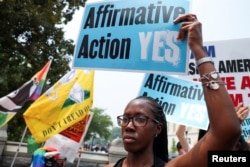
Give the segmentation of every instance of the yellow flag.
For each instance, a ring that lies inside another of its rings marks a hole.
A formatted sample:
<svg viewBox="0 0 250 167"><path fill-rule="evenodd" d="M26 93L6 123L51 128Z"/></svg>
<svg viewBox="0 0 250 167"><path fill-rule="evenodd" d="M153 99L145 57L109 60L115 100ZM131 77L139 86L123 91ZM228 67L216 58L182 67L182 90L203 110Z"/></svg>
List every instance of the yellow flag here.
<svg viewBox="0 0 250 167"><path fill-rule="evenodd" d="M66 74L32 104L23 115L23 116L28 127L34 138L38 143L43 142L54 135L66 129L76 123L80 121L89 114L89 110L92 106L93 102L93 92L94 74L94 70L72 70Z"/></svg>

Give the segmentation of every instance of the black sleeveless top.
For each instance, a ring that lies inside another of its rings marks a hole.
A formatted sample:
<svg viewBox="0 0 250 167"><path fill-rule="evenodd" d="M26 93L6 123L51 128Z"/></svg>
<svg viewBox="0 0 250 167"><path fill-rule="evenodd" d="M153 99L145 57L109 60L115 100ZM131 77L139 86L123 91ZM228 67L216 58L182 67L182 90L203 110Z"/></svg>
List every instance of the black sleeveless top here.
<svg viewBox="0 0 250 167"><path fill-rule="evenodd" d="M161 159L157 157L154 157L154 165L151 167L164 167L165 166L165 162ZM113 166L116 167L122 167L122 164L124 160L126 157L122 158L116 162L117 163Z"/></svg>

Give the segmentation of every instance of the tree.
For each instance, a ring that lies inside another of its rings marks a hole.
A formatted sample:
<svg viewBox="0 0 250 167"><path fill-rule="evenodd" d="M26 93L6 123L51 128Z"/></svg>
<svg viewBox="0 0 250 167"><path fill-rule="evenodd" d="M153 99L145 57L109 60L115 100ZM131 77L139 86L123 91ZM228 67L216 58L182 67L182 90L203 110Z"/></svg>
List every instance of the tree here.
<svg viewBox="0 0 250 167"><path fill-rule="evenodd" d="M109 138L109 141L111 141L118 137L121 138L121 128L119 127L113 127L111 131L111 134Z"/></svg>
<svg viewBox="0 0 250 167"><path fill-rule="evenodd" d="M110 116L106 114L105 113L103 109L98 108L94 107L96 108L92 108L91 110L94 114L91 122L88 129L85 139L85 141L90 140L92 138L93 134L98 134L100 138L105 138L103 139L107 140L111 134L111 129L113 125L113 124L112 120Z"/></svg>
<svg viewBox="0 0 250 167"><path fill-rule="evenodd" d="M67 0L0 0L0 60L1 64L0 69L1 73L0 84L1 91L0 92L0 97L4 96L10 92L18 88L35 74L39 70L45 65L51 55L54 59L47 77L47 81L44 87L45 90L50 87L70 69L69 64L71 60L74 49L73 40L68 40L64 39L63 26L73 19L72 17L76 10L78 10L80 6L84 7L85 1L83 0L73 0L75 1ZM10 122L8 125L8 136L12 137L7 140L19 141L20 135L25 126L25 124L22 115L26 108L23 108ZM16 127L21 128L16 131ZM14 135L9 135L13 132Z"/></svg>
<svg viewBox="0 0 250 167"><path fill-rule="evenodd" d="M176 146L176 142L174 138L172 140L171 148L171 152L169 153L175 153L177 150Z"/></svg>

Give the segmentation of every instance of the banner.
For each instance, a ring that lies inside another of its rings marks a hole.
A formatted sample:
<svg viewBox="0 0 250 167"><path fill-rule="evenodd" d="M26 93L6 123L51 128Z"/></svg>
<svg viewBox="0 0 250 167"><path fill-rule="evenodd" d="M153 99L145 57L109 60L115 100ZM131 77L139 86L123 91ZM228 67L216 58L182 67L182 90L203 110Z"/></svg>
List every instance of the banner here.
<svg viewBox="0 0 250 167"><path fill-rule="evenodd" d="M114 1L87 2L85 6L82 22L74 54L73 67L78 68L106 69L132 71L165 72L169 72L179 74L187 73L187 62L188 49L187 40L181 41L177 41L176 38L180 28L180 24L174 24L173 20L179 16L189 12L189 0L172 0L164 1L146 0L142 1L128 0L112 0Z"/></svg>
<svg viewBox="0 0 250 167"><path fill-rule="evenodd" d="M56 148L60 154L61 157L67 158L67 161L71 163L73 163L75 159L77 154L79 151L84 138L87 132L89 126L91 122L93 115L93 114L91 111L89 114L80 121L63 131L59 134L57 134L50 138L45 142L45 148L46 146L48 147L52 146Z"/></svg>
<svg viewBox="0 0 250 167"><path fill-rule="evenodd" d="M66 129L76 123L80 121L89 113L89 109L92 107L93 101L93 93L94 71L92 70L71 70L58 81L32 104L23 115L26 123L35 140L39 143L44 141L58 133Z"/></svg>
<svg viewBox="0 0 250 167"><path fill-rule="evenodd" d="M162 107L166 117L167 121L188 126L195 127L195 128L207 130L209 122L206 105L204 100L204 96L202 86L199 82L193 82L195 81L181 79L173 76L153 74L146 74L142 83L141 90L140 88L139 96L149 96L155 99Z"/></svg>
<svg viewBox="0 0 250 167"><path fill-rule="evenodd" d="M18 111L27 101L33 101L37 99L40 95L45 82L46 77L52 61L52 59L50 59L40 71L36 73L33 77L19 88L16 90L1 98L0 99L0 128L5 125L8 121L12 119Z"/></svg>

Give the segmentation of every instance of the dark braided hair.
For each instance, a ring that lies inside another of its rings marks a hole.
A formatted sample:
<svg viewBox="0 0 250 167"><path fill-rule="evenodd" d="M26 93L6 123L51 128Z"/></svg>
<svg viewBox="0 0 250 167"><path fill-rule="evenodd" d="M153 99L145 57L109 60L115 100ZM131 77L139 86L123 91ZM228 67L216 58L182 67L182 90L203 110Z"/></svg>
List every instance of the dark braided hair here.
<svg viewBox="0 0 250 167"><path fill-rule="evenodd" d="M154 155L163 160L166 162L168 162L168 144L167 127L167 123L165 114L164 114L162 106L157 103L156 100L151 97L147 96L140 96L134 99L141 99L145 100L150 107L150 111L154 114L155 119L159 121L162 125L162 130L160 134L156 137L154 141L153 148Z"/></svg>

